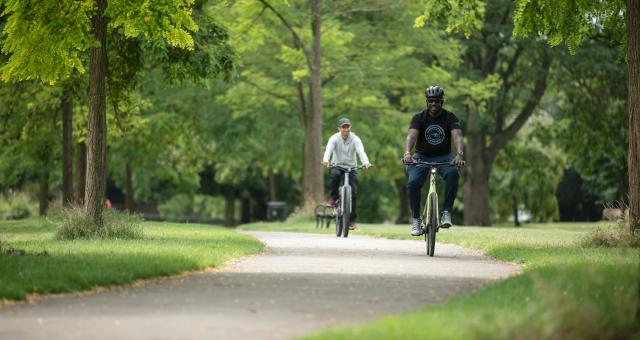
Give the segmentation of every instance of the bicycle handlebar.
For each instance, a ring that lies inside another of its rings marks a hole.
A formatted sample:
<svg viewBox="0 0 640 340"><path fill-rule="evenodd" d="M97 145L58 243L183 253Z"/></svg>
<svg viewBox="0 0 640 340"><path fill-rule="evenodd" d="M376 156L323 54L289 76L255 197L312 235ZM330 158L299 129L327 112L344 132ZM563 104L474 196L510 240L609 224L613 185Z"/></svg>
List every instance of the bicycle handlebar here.
<svg viewBox="0 0 640 340"><path fill-rule="evenodd" d="M437 168L445 166L453 166L460 167L450 162L426 162L415 160L414 159L412 163L405 163L403 162L404 165L409 166L416 166L431 167L435 167Z"/></svg>
<svg viewBox="0 0 640 340"><path fill-rule="evenodd" d="M354 167L349 168L338 165L332 164L330 164L329 168L336 168L341 169L347 171L361 170L361 169L365 168L364 165L361 165Z"/></svg>

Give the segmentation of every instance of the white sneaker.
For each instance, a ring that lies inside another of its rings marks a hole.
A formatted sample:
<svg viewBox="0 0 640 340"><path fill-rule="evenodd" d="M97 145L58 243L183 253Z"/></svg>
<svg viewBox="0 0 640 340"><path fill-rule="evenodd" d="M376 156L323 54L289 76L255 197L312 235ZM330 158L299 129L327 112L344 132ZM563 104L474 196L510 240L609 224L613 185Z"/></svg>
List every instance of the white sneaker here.
<svg viewBox="0 0 640 340"><path fill-rule="evenodd" d="M413 221L410 231L411 235L414 236L419 236L423 234L424 232L421 226L422 221L421 220L420 218L414 218Z"/></svg>

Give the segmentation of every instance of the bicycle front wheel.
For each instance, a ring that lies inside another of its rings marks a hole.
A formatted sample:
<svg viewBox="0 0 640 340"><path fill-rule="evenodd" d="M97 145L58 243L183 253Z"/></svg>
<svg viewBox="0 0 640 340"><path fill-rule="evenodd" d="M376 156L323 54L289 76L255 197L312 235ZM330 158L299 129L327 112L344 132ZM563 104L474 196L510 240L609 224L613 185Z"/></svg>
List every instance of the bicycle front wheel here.
<svg viewBox="0 0 640 340"><path fill-rule="evenodd" d="M341 207L340 209L341 202L337 202L335 207L334 208L334 215L336 230L336 237L340 237L342 233L342 216Z"/></svg>
<svg viewBox="0 0 640 340"><path fill-rule="evenodd" d="M343 197L342 210L343 214L342 219L343 237L348 237L349 231L349 226L351 211L351 187L346 185L343 189Z"/></svg>
<svg viewBox="0 0 640 340"><path fill-rule="evenodd" d="M427 223L427 233L426 237L427 249L427 255L433 257L435 250L435 245L437 226L437 205L438 207L437 193L433 191L430 195L430 206L428 207L429 215L429 219Z"/></svg>

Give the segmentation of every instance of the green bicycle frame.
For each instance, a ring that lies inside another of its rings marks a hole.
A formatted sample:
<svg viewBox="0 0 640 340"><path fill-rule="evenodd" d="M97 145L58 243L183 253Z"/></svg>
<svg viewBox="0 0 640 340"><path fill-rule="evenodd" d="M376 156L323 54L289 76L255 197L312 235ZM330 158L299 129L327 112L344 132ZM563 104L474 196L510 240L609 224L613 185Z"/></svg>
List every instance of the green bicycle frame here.
<svg viewBox="0 0 640 340"><path fill-rule="evenodd" d="M430 210L429 208L431 204L431 193L436 191L437 169L434 167L430 169L429 182L429 190L427 194L427 201L424 208L423 215L424 216L423 223L426 225L430 220ZM436 210L436 219L437 223L436 227L440 225L439 209L437 204L435 208Z"/></svg>

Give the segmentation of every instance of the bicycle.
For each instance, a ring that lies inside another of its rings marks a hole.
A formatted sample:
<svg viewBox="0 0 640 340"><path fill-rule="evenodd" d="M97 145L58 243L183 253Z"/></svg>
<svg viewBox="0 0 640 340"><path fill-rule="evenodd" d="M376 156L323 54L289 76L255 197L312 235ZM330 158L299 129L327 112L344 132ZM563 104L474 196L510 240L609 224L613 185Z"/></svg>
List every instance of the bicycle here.
<svg viewBox="0 0 640 340"><path fill-rule="evenodd" d="M362 165L350 168L343 167L338 165L332 165L328 168L336 168L344 170L342 184L339 188L339 199L335 202L333 213L336 224L336 236L338 237L342 236L346 238L349 233L349 224L352 211L352 189L349 183L349 174L353 171L361 170L365 167Z"/></svg>
<svg viewBox="0 0 640 340"><path fill-rule="evenodd" d="M438 205L438 200L436 188L436 177L438 169L445 166L451 166L452 162L424 162L416 160L412 160L414 162L405 164L407 166L414 166L430 168L429 177L429 189L422 217L421 227L425 237L427 255L434 257L436 234L440 227L440 219Z"/></svg>

